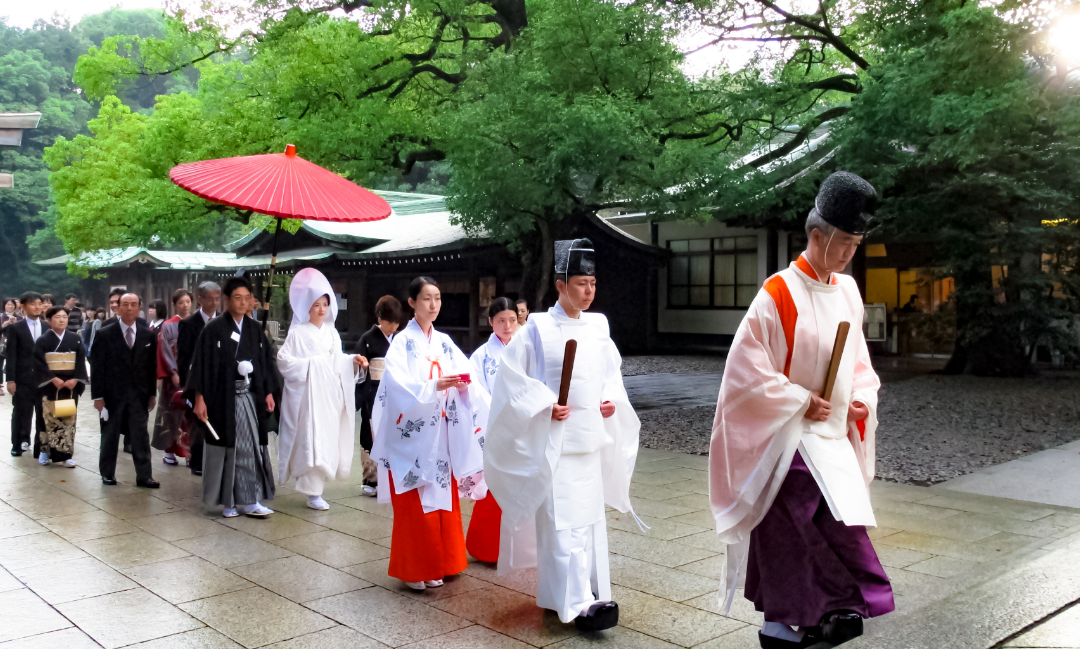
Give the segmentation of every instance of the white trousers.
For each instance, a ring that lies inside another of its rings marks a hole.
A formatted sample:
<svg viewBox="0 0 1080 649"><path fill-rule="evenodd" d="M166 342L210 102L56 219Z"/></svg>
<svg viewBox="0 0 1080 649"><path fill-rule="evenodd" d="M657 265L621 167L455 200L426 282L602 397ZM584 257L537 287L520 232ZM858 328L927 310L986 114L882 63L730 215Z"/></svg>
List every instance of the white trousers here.
<svg viewBox="0 0 1080 649"><path fill-rule="evenodd" d="M561 530L557 529L554 512L554 496L550 495L538 509L536 516L537 561L538 569L537 606L556 611L562 623L569 623L596 602L610 600L610 579L606 527L601 500L598 522L587 526Z"/></svg>
<svg viewBox="0 0 1080 649"><path fill-rule="evenodd" d="M313 467L305 473L297 478L295 488L300 493L310 496L321 496L324 490L326 481L325 477L320 469Z"/></svg>

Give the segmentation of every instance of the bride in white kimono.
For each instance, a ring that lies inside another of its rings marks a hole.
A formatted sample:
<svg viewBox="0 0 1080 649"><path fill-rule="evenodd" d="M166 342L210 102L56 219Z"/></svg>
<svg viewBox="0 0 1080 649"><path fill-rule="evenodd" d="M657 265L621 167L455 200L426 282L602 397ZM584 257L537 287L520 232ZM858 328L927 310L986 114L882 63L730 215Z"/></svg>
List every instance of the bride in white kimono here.
<svg viewBox="0 0 1080 649"><path fill-rule="evenodd" d="M378 464L378 500L393 504L394 518L388 574L417 590L441 586L445 576L456 575L467 567L467 562L456 480L467 493L476 480L472 477L483 469L483 449L487 412L486 399L479 394L483 390L470 385L472 368L468 358L447 335L432 328L441 308L441 292L432 278L420 277L411 282L409 303L415 317L395 336L386 355L386 366L372 412L372 427L375 437L371 455Z"/></svg>
<svg viewBox="0 0 1080 649"><path fill-rule="evenodd" d="M278 355L278 367L284 378L278 442L279 480L283 484L293 477L297 478L295 490L308 495L308 507L319 510L330 508L322 496L326 480L344 480L349 477L352 465L355 429L354 385L368 363L363 356L343 354L341 340L334 326L338 311L333 289L324 275L315 269L307 268L297 273L291 284L290 296L293 318L287 338Z"/></svg>

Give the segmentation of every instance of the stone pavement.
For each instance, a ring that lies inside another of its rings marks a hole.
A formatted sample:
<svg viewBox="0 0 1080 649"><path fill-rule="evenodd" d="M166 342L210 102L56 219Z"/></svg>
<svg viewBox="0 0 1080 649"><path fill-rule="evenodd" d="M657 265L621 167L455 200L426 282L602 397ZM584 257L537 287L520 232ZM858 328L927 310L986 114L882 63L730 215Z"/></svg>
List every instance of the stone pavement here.
<svg viewBox="0 0 1080 649"><path fill-rule="evenodd" d="M609 512L612 579L622 624L611 632L585 637L534 605L535 573L499 577L491 566L475 562L441 588L416 594L386 575L392 519L391 507L360 495L358 469L352 482L329 487L330 512L308 510L303 496L284 486L270 505L278 512L268 519L226 518L202 508L200 482L183 467L166 467L155 451L156 491L135 488L130 456L120 455L116 487L104 487L96 470L98 425L87 399L81 404L75 457L80 468L40 467L28 453L19 459L0 454L0 649L117 647L222 649L238 647L313 648L509 649L539 646L567 649L588 647L741 649L755 647L761 616L739 597L729 615L720 614L716 592L724 548L716 541L707 496L706 457L642 449L632 487L635 509L651 529L643 534L630 517ZM1080 558L1080 509L876 481L872 489L880 526L871 533L897 594L898 613L868 623L868 634L852 646L991 647L1080 597L1080 560L1061 563L1060 556ZM1038 606L1012 606L1028 617L999 616L1001 622L975 639L926 644L905 634L934 626L928 610L958 625L954 610L997 609L985 596L976 604L966 599L987 590L999 595L996 579L1016 579L1016 573L1028 580L1010 587L1020 594L1039 588ZM1075 608L1031 630L1031 642L1051 642L1077 624ZM0 439L8 439L10 397L0 398ZM465 527L471 506L463 504Z"/></svg>

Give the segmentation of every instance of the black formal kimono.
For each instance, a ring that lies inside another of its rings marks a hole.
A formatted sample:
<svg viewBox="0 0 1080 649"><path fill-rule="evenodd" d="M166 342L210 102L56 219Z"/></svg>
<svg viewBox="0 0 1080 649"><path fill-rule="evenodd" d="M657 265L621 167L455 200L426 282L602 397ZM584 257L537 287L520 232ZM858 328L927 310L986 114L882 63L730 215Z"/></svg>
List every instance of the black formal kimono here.
<svg viewBox="0 0 1080 649"><path fill-rule="evenodd" d="M275 489L271 461L268 449L268 437L266 396L278 390L271 344L254 319L244 316L240 329L231 315L224 314L206 324L195 345L185 387L185 397L193 403L200 394L206 405L208 420L219 438L215 440L208 430L204 433L203 470L203 501L209 507L220 505L230 509L273 498ZM238 370L241 361L249 361L253 368L246 378ZM206 428L197 422L196 427Z"/></svg>
<svg viewBox="0 0 1080 649"><path fill-rule="evenodd" d="M177 364L177 370L182 386L186 385L189 371L196 344L207 321L203 317L201 309L197 309L193 314L181 320L178 324L178 332L176 358ZM189 444L189 465L193 473L197 475L201 473L203 465L203 439L204 427L193 422L192 416L188 422L190 427ZM210 322L218 316L216 312L210 316Z"/></svg>
<svg viewBox="0 0 1080 649"><path fill-rule="evenodd" d="M72 458L76 423L76 416L56 418L54 407L55 401L63 399L78 399L85 389L87 377L84 348L78 334L66 330L61 338L51 329L38 338L35 348L35 377L42 406L44 429L40 434L40 452L47 453L53 462L62 462ZM49 361L57 358L54 354L74 354L74 369L55 370L50 369ZM52 381L53 377L65 382L73 378L78 382L73 389L57 388Z"/></svg>
<svg viewBox="0 0 1080 649"><path fill-rule="evenodd" d="M370 422L374 401L381 381L369 378L356 386L355 399L355 408L361 411L362 420L361 424L360 443L363 449L370 453L373 441ZM361 336L352 353L362 355L370 361L379 358L385 358L390 346L390 342L376 324Z"/></svg>

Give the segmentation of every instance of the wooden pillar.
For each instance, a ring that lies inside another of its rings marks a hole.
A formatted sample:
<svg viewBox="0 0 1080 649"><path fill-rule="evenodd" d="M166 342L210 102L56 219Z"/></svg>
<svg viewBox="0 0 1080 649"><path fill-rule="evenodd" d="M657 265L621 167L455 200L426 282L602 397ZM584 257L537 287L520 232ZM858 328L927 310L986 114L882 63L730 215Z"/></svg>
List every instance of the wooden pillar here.
<svg viewBox="0 0 1080 649"><path fill-rule="evenodd" d="M348 314L348 331L362 333L374 322L373 316L367 313L366 269L351 267L347 280L349 309Z"/></svg>
<svg viewBox="0 0 1080 649"><path fill-rule="evenodd" d="M469 262L469 339L470 353L479 346L479 319L480 315L479 298L479 268L476 256L471 256Z"/></svg>

